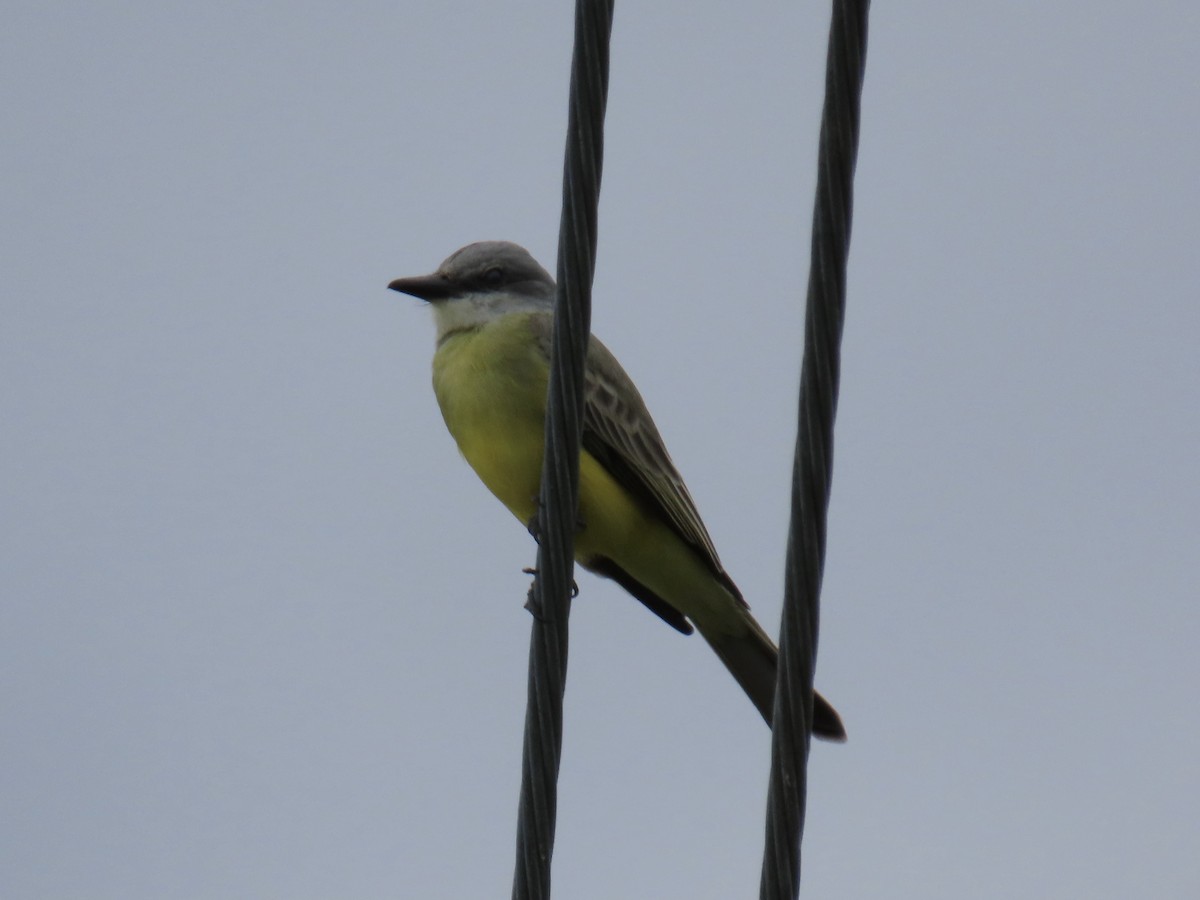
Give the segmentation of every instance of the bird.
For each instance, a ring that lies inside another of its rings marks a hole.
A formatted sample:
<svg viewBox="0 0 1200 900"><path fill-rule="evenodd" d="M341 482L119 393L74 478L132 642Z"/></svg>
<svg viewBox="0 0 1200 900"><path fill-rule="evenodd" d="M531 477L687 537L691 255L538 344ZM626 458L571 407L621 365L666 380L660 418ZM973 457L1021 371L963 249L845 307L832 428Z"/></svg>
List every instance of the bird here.
<svg viewBox="0 0 1200 900"><path fill-rule="evenodd" d="M614 581L674 629L686 635L698 630L767 722L772 721L778 652L719 560L714 544L635 384L609 350L593 335L587 349L575 559L584 569ZM481 241L457 249L432 274L394 279L388 288L426 301L432 308L437 334L431 375L438 406L458 449L486 487L531 531L538 510L555 291L555 281L524 247L505 241ZM812 732L818 738L842 742L847 736L839 714L822 695L814 693Z"/></svg>

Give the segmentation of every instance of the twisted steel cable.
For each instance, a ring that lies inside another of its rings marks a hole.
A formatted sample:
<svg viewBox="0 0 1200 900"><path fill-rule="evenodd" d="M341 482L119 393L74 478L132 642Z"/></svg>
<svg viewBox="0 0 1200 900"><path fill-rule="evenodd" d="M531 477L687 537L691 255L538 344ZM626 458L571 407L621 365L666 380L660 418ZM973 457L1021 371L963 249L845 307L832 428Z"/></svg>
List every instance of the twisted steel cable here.
<svg viewBox="0 0 1200 900"><path fill-rule="evenodd" d="M537 570L527 605L533 616L516 858L512 897L516 900L549 900L562 732L562 710L568 647L568 621L573 583L573 551L578 502L579 453L584 403L584 368L589 337L591 292L597 239L597 213L603 153L603 128L607 91L613 0L577 0L557 268L557 284L538 531Z"/></svg>
<svg viewBox="0 0 1200 900"><path fill-rule="evenodd" d="M813 685L818 628L819 598L826 544L826 519L832 470L833 435L840 367L840 349L845 303L846 266L851 230L853 179L858 144L860 103L865 61L869 0L835 0L831 22L814 207L796 448L793 467L792 506L785 575L785 595L780 638L780 661L775 702L765 847L760 883L761 900L794 900L799 893L806 792L806 768L811 732Z"/></svg>

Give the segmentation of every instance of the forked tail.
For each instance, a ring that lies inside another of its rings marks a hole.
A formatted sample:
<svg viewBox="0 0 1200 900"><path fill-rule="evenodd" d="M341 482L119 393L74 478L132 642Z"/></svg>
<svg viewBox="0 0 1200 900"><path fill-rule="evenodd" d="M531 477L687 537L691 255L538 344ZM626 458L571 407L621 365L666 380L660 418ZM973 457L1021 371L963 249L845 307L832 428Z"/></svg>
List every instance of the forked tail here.
<svg viewBox="0 0 1200 900"><path fill-rule="evenodd" d="M711 634L702 626L698 626L701 633L723 663L749 697L768 724L772 721L778 654L774 644L751 617L746 615L750 630L739 636L717 633ZM833 706L818 693L814 693L813 737L840 742L846 740L846 733L841 718Z"/></svg>

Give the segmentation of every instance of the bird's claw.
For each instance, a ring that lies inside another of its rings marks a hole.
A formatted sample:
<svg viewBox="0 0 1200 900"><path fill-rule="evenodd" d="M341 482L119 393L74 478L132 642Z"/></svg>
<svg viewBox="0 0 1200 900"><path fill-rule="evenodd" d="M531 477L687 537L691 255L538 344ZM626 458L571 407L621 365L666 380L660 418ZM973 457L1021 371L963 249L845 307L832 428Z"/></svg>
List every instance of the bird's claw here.
<svg viewBox="0 0 1200 900"><path fill-rule="evenodd" d="M579 589L576 581L572 578L571 589L571 598L574 599L579 596ZM534 567L524 567L522 570L523 573L536 577L538 574L538 569Z"/></svg>
<svg viewBox="0 0 1200 900"><path fill-rule="evenodd" d="M540 544L541 524L541 506L539 498L535 498L535 505L537 510L526 524L527 530L536 542ZM586 527L586 523L581 513L577 511L576 515L575 528L577 534L583 531Z"/></svg>

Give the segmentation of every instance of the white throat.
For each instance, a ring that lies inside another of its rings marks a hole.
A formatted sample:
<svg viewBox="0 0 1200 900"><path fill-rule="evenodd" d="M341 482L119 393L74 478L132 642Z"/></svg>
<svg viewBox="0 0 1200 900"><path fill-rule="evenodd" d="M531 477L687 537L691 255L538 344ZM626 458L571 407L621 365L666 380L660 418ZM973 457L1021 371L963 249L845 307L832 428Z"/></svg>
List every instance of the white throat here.
<svg viewBox="0 0 1200 900"><path fill-rule="evenodd" d="M551 311L553 307L553 298L510 293L487 292L467 294L432 303L438 343L449 333L462 330L478 329L511 313L538 311Z"/></svg>

